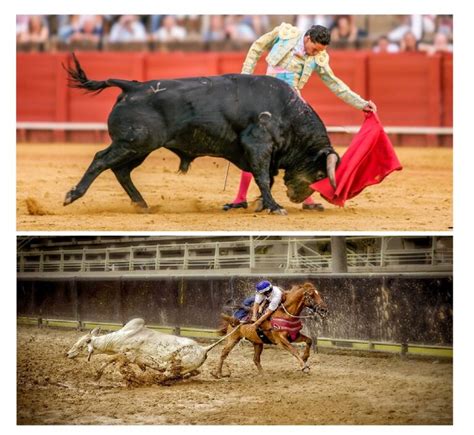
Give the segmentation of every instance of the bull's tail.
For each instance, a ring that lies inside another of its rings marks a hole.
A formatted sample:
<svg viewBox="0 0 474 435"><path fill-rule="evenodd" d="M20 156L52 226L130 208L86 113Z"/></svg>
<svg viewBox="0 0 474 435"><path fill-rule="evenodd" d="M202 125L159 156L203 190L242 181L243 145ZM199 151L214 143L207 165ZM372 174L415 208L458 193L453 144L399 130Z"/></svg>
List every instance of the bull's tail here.
<svg viewBox="0 0 474 435"><path fill-rule="evenodd" d="M226 339L235 332L241 327L241 324L239 322L238 324L234 329L233 327L232 331L214 343L210 345L205 348L206 352L206 356L207 354L207 353L219 344Z"/></svg>
<svg viewBox="0 0 474 435"><path fill-rule="evenodd" d="M115 79L109 79L102 81L89 80L89 79L84 71L74 53L71 53L74 66L65 66L63 63L63 67L68 74L68 83L69 87L83 89L88 93L98 94L108 87L118 87L125 91L132 90L137 84L137 82Z"/></svg>

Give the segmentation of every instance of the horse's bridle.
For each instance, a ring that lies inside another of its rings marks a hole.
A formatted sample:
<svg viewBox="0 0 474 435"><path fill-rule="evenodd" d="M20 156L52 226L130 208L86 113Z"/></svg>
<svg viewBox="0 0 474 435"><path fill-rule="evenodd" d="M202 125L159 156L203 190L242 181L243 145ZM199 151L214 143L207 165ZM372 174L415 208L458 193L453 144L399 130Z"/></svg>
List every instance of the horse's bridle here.
<svg viewBox="0 0 474 435"><path fill-rule="evenodd" d="M314 318L317 313L321 318L325 318L327 314L327 310L322 308L314 302L314 300L311 296L312 292L317 292L315 289L310 292L305 290L304 295L304 303L306 307L313 311L313 314L308 316L299 316L293 315L287 311L287 310L283 302L281 305L286 314L293 318L302 319L310 319Z"/></svg>

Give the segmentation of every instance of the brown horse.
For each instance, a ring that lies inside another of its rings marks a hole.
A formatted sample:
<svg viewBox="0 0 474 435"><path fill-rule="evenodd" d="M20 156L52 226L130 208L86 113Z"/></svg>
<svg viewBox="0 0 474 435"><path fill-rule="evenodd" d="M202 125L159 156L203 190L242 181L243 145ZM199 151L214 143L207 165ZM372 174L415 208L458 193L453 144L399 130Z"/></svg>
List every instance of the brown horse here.
<svg viewBox="0 0 474 435"><path fill-rule="evenodd" d="M328 313L327 307L318 291L310 282L302 285L295 285L289 291L284 293L284 297L280 305L270 318L263 322L260 327L260 333L253 324L243 324L229 336L223 350L215 372L211 373L216 377L222 377L222 366L229 353L243 337L254 344L254 362L260 372L264 371L259 360L265 343L275 344L291 353L298 361L303 372L309 372L308 360L312 343L312 339L300 333L301 323L298 328L299 319L307 317L299 315L306 306L314 315L319 314L323 319ZM229 334L239 323L239 319L223 314L223 319L227 322L226 330ZM304 342L306 345L302 358L298 352L290 343Z"/></svg>

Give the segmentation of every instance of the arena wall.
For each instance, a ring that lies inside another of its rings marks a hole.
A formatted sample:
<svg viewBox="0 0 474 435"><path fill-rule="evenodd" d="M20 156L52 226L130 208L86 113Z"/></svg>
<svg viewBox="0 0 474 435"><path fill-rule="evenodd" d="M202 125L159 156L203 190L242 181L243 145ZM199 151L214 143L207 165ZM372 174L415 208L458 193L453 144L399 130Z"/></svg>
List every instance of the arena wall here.
<svg viewBox="0 0 474 435"><path fill-rule="evenodd" d="M182 277L170 278L137 278L129 277L101 279L86 279L75 277L68 279L33 279L19 278L17 284L17 315L49 319L61 319L88 322L105 322L124 323L135 317L143 317L149 325L183 327L218 328L220 312L230 312L246 296L250 294L258 277L239 276L229 277ZM288 288L293 284L308 281L313 282L321 292L330 309L330 316L323 322L318 322L313 325L319 336L341 339L351 339L434 345L452 345L452 296L452 276L375 275L366 277L345 275L333 277L300 276L296 277L268 276L284 288Z"/></svg>
<svg viewBox="0 0 474 435"><path fill-rule="evenodd" d="M355 91L365 97L376 101L382 121L387 126L452 127L452 79L453 73L452 54L428 56L422 53L394 54L385 55L356 51L332 51L331 64L336 74ZM94 97L67 87L67 76L61 65L71 61L67 53L17 53L17 121L72 122L105 122L118 94L119 89L111 89ZM162 79L233 73L240 72L245 53L223 53L219 52L193 53L172 52L162 53L82 52L78 56L90 79L119 78L141 80ZM302 95L318 112L326 124L333 126L361 124L361 114L348 105L342 103L318 79L311 79L304 90ZM19 140L38 141L68 141L107 142L107 132L75 131L19 131ZM396 140L401 144L444 145L444 140L435 141L432 137L404 135L403 140ZM256 69L256 74L265 74L265 64L262 58Z"/></svg>

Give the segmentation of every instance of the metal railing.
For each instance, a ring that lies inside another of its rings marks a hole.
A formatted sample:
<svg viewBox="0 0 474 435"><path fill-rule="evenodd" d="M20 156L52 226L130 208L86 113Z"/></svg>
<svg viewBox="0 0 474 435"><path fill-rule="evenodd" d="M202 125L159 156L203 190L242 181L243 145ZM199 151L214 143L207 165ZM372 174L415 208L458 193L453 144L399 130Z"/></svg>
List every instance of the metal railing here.
<svg viewBox="0 0 474 435"><path fill-rule="evenodd" d="M101 248L64 249L17 252L17 273L56 273L133 272L149 272L164 273L171 270L178 271L245 271L280 272L286 273L311 272L323 273L332 271L332 258L330 253L318 253L315 247L316 239L259 240L255 241L250 238L243 241L145 245L113 248ZM452 249L414 249L387 250L371 253L358 253L348 250L347 255L347 264L349 272L396 270L452 270L453 258Z"/></svg>
<svg viewBox="0 0 474 435"><path fill-rule="evenodd" d="M50 122L28 121L16 122L16 130L39 130L54 131L58 130L71 131L107 131L107 124L99 122ZM385 126L385 130L387 134L432 135L453 135L453 127L448 127L418 126L417 127L409 126ZM339 133L354 134L359 131L360 126L352 125L346 126L328 126L326 130L330 133Z"/></svg>

